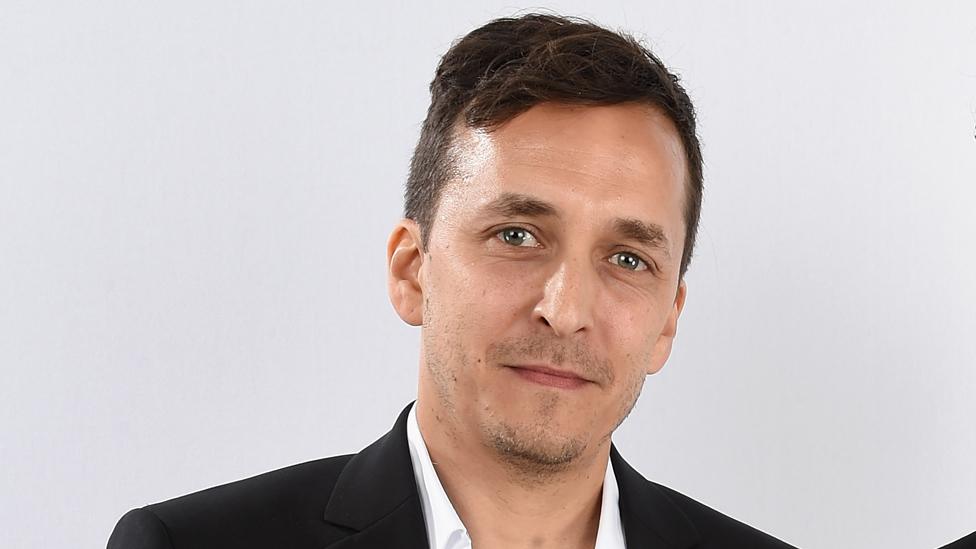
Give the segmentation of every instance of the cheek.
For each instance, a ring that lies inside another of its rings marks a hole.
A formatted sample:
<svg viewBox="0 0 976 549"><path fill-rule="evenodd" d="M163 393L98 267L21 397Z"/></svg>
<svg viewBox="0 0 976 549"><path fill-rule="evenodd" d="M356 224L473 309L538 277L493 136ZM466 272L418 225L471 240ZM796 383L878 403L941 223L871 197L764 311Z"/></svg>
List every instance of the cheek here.
<svg viewBox="0 0 976 549"><path fill-rule="evenodd" d="M539 293L536 289L545 283L534 279L542 277L536 265L483 257L478 257L455 266L450 275L457 283L458 303L473 313L484 314L491 312L491 316L483 319L487 322L498 319L512 319L532 303L533 296Z"/></svg>
<svg viewBox="0 0 976 549"><path fill-rule="evenodd" d="M524 271L520 274L517 270L504 268L484 261L463 261L457 258L438 258L438 263L430 266L428 280L425 290L425 302L428 302L425 323L437 326L438 330L457 342L463 339L468 354L481 355L491 338L500 336L526 309L521 304L528 303L529 291L524 279Z"/></svg>
<svg viewBox="0 0 976 549"><path fill-rule="evenodd" d="M658 331L652 326L651 317L644 315L634 315L621 318L617 325L617 330L613 335L615 343L611 349L613 363L615 371L615 391L620 407L618 414L621 418L629 413L640 393L647 376L647 370L652 364Z"/></svg>
<svg viewBox="0 0 976 549"><path fill-rule="evenodd" d="M623 381L623 385L631 385L633 379L643 377L647 366L651 363L657 339L663 325L663 314L646 306L629 309L615 302L614 313L604 317L604 324L607 328L604 336L616 374Z"/></svg>

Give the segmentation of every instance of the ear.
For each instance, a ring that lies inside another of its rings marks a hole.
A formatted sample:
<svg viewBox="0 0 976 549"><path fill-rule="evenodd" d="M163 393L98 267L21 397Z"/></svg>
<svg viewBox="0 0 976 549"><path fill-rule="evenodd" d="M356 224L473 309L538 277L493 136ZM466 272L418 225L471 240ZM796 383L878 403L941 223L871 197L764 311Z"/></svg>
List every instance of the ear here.
<svg viewBox="0 0 976 549"><path fill-rule="evenodd" d="M402 320L408 324L415 326L421 325L423 321L422 307L423 299L423 290L420 278L423 261L423 253L419 227L416 222L410 219L402 219L394 228L389 238L387 246L388 280L388 292L392 305Z"/></svg>
<svg viewBox="0 0 976 549"><path fill-rule="evenodd" d="M660 335L655 343L650 362L647 367L646 374L651 375L658 372L664 365L671 353L672 345L677 329L677 322L683 308L687 291L686 284L682 278L679 283L673 305Z"/></svg>

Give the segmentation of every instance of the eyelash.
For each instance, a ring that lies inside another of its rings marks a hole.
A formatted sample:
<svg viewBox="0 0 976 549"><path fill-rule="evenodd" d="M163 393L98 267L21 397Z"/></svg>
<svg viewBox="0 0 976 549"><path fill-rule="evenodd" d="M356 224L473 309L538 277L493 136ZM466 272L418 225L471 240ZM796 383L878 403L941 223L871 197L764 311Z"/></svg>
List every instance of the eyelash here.
<svg viewBox="0 0 976 549"><path fill-rule="evenodd" d="M645 269L627 269L621 266L621 268L634 272L640 272L644 270L652 273L657 271L656 265L639 254L629 251L615 252L611 257L613 257L624 254L634 257L645 266ZM516 230L521 231L531 236L534 240L538 241L533 232L519 226L507 226L494 233L494 236L499 239L502 243L507 244L513 247L520 247L522 246L512 245L505 241L502 235L507 231Z"/></svg>

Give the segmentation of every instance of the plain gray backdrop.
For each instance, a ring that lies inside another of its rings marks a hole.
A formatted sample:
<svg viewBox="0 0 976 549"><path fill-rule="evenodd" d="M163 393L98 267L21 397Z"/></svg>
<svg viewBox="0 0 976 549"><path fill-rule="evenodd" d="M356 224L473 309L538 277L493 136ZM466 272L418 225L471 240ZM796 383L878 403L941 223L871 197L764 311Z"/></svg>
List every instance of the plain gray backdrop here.
<svg viewBox="0 0 976 549"><path fill-rule="evenodd" d="M399 216L408 163L428 102L427 86L439 57L456 38L493 18L542 7L636 33L682 77L699 111L706 187L698 249L688 276L689 293L672 359L647 382L642 399L614 438L625 457L646 475L803 548L933 548L976 529L976 137L976 4L970 1L940 3L569 1L538 6L496 2L381 3L203 2L3 2L0 6L0 528L0 547L103 547L117 518L131 508L310 459L358 450L385 432L416 391L419 330L400 323L385 290L385 239Z"/></svg>

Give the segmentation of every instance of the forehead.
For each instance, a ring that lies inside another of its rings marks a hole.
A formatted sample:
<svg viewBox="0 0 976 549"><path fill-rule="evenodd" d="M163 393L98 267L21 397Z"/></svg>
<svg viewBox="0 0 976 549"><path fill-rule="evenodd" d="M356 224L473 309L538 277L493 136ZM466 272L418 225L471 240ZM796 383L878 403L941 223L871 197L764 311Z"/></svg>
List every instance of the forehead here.
<svg viewBox="0 0 976 549"><path fill-rule="evenodd" d="M634 104L606 106L575 106L544 104L534 107L491 131L464 128L459 130L452 155L459 177L445 188L441 206L449 211L458 208L468 210L487 203L506 192L529 194L593 218L622 215L648 220L668 227L674 242L680 242L683 235L684 187L687 175L682 143L674 125L664 114L652 107Z"/></svg>
<svg viewBox="0 0 976 549"><path fill-rule="evenodd" d="M487 154L495 154L496 160L517 159L522 156L530 157L548 154L562 154L571 159L583 154L590 161L603 159L621 170L642 171L664 168L674 171L669 174L683 179L685 172L683 149L675 124L658 109L647 105L631 103L605 106L584 106L544 103L533 107L493 130L463 129L457 141L461 152L476 163Z"/></svg>

